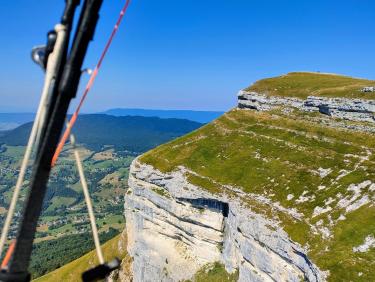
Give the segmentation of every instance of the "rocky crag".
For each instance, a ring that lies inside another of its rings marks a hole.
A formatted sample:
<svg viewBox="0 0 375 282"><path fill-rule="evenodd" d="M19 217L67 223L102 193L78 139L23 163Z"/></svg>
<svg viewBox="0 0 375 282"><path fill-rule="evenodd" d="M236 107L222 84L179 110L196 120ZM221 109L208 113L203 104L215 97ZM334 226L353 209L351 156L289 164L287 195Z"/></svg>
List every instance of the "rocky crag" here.
<svg viewBox="0 0 375 282"><path fill-rule="evenodd" d="M126 199L125 208L128 230L128 250L133 259L133 271L135 281L178 281L189 279L202 267L209 262L222 261L229 272L239 271L239 281L299 281L305 278L311 281L323 281L325 276L307 257L303 248L299 245L290 241L286 233L273 222L245 208L239 200L233 199L225 195L219 196L206 192L186 180L183 166L171 174L165 174L148 165L134 161L129 180L130 188Z"/></svg>
<svg viewBox="0 0 375 282"><path fill-rule="evenodd" d="M352 99L344 98L333 98L309 96L306 100L290 97L285 97L269 96L264 94L260 94L256 92L249 92L241 90L238 94L238 107L243 108L254 109L260 111L266 111L281 107L289 107L304 111L313 112L317 112L336 118L355 121L375 123L375 100Z"/></svg>
<svg viewBox="0 0 375 282"><path fill-rule="evenodd" d="M177 281L194 280L195 273L206 266L218 262L239 281L375 281L375 239L375 162L374 151L375 145L372 92L363 89L371 89L373 82L330 75L296 73L267 81L261 81L240 93L238 107L211 123L183 137L159 147L137 158L132 164L129 177L129 187L125 199L128 244L127 249L132 261L131 268L134 281ZM367 99L359 98L368 94Z"/></svg>

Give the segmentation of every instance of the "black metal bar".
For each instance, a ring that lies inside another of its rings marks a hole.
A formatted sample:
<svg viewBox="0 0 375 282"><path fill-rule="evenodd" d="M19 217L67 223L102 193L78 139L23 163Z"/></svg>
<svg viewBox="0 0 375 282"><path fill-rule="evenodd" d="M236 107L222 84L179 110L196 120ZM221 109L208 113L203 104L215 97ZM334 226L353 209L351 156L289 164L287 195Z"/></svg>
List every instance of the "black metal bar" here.
<svg viewBox="0 0 375 282"><path fill-rule="evenodd" d="M84 282L88 282L99 281L104 279L114 270L118 269L120 266L121 262L119 259L115 258L115 259L107 263L101 264L84 272L82 275L82 281Z"/></svg>
<svg viewBox="0 0 375 282"><path fill-rule="evenodd" d="M46 69L49 56L53 51L56 42L57 36L55 30L51 30L53 31L48 32L47 37L47 43L46 45L44 58L43 63L44 69Z"/></svg>
<svg viewBox="0 0 375 282"><path fill-rule="evenodd" d="M76 7L80 4L80 0L65 0L66 3L65 8L63 15L61 19L61 24L66 25L70 25L72 24L72 20L74 16Z"/></svg>
<svg viewBox="0 0 375 282"><path fill-rule="evenodd" d="M92 39L99 16L99 11L103 0L85 0L84 8L81 12L79 23L70 54L64 67L58 89L58 93L55 105L38 154L34 164L30 185L30 189L24 207L22 221L20 225L13 255L9 265L8 272L0 274L0 281L6 281L6 273L10 276L19 275L20 279L25 279L20 281L31 279L27 276L32 247L38 220L41 212L43 201L47 187L47 183L51 168L51 161L59 140L65 120L66 115L71 99L75 96L79 82L82 64L90 41Z"/></svg>
<svg viewBox="0 0 375 282"><path fill-rule="evenodd" d="M58 87L62 74L68 52L69 41L70 40L66 40L61 52L62 52L62 59L60 64L57 68L56 78L51 89L51 94L48 103L48 107L46 111L46 121L50 121L56 102L58 94ZM66 3L62 18L60 23L66 27L67 34L67 38L69 39L71 33L74 16L76 8L80 4L80 0L65 0ZM40 136L41 140L44 140L45 134L47 129L48 123L46 122L42 127ZM36 151L36 155L40 154L42 142L40 142L38 147Z"/></svg>

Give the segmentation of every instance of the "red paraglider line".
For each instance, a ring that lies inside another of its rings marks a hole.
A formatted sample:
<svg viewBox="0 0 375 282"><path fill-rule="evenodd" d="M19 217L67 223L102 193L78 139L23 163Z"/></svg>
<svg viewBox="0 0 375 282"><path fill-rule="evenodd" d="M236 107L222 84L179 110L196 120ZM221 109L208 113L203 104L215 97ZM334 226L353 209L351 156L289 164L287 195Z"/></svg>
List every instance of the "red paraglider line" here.
<svg viewBox="0 0 375 282"><path fill-rule="evenodd" d="M71 130L75 123L79 114L81 108L88 94L91 89L100 68L110 46L114 37L118 30L120 24L126 12L130 2L130 0L127 0L120 13L120 15L109 38L97 64L87 84L83 95L76 109L71 118L61 139L57 147L51 163L52 168L55 164L63 148L65 143L69 137Z"/></svg>
<svg viewBox="0 0 375 282"><path fill-rule="evenodd" d="M13 251L14 250L16 241L14 239L10 245L6 254L1 264L1 269L6 269L11 258Z"/></svg>
<svg viewBox="0 0 375 282"><path fill-rule="evenodd" d="M52 168L54 166L70 133L73 126L76 121L81 108L94 82L100 68L104 59L113 40L117 32L121 22L126 12L130 2L130 0L126 0L126 1L122 9L121 9L119 17L105 46L104 50L102 52L99 60L87 84L83 95L72 117L71 118L54 154L51 164ZM9 247L5 256L1 264L1 269L6 268L12 256L14 249L16 240L14 240Z"/></svg>

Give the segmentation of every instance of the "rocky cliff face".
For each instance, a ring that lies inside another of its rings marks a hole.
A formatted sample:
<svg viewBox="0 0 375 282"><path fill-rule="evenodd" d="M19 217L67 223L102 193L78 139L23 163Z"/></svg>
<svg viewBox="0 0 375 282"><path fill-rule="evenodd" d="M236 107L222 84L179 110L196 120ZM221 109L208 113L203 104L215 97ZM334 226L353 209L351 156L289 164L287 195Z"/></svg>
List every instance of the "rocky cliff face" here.
<svg viewBox="0 0 375 282"><path fill-rule="evenodd" d="M207 263L219 261L224 264L228 272L239 271L239 281L300 281L305 279L309 281L325 281L325 273L321 272L308 258L304 249L290 240L287 234L279 227L277 222L256 213L242 204L245 198L250 196L232 187L226 187L234 193L230 195L215 195L201 189L188 182L185 176L186 169L180 166L178 171L167 174L162 173L149 165L142 164L135 160L132 165L129 180L129 187L125 203L125 212L127 224L128 244L128 251L133 260L132 268L135 281L179 281L192 278L196 271Z"/></svg>
<svg viewBox="0 0 375 282"><path fill-rule="evenodd" d="M243 91L243 90L238 93L238 108L246 108L264 111L270 110L279 107L290 107L305 111L319 112L337 118L355 121L375 123L375 100L354 99L340 98L333 98L309 96L307 99L303 100L298 98L270 96L253 92Z"/></svg>
<svg viewBox="0 0 375 282"><path fill-rule="evenodd" d="M129 242L128 251L131 257L134 281L178 281L193 280L210 266L220 264L221 276L233 273L220 281L269 281L375 281L374 263L375 253L375 151L375 94L364 86L375 84L371 81L340 76L308 73L294 73L279 77L262 80L238 94L238 107L226 113L214 121L187 135L147 152L132 163L129 179L129 188L125 200L125 212Z"/></svg>

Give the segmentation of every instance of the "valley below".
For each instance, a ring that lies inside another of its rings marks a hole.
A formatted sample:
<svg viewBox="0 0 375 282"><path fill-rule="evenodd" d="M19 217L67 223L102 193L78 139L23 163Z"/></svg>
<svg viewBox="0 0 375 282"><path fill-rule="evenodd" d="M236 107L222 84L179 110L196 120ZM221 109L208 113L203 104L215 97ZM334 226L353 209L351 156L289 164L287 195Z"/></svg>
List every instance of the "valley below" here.
<svg viewBox="0 0 375 282"><path fill-rule="evenodd" d="M292 73L280 77L262 80L240 92L238 106L212 122L195 131L143 154L132 162L125 202L126 231L128 236L128 252L132 260L132 273L134 281L199 281L195 274L219 264L225 269L221 279L208 281L375 281L374 263L375 259L375 211L374 106L373 93L363 92L364 86L372 86L375 82L328 74Z"/></svg>
<svg viewBox="0 0 375 282"><path fill-rule="evenodd" d="M238 105L208 124L190 124L177 132L170 129L182 126L174 124L167 128L172 132L161 138L158 132L156 140L138 137L135 133L130 139L124 139L129 130L116 135L112 144L107 139L93 143L91 133L81 137L80 149L98 217L98 224L107 260L116 256L122 259L121 268L109 276L109 281L133 282L154 281L245 281L375 281L375 142L374 93L369 90L375 85L375 81L330 74L310 73L290 73L283 76L261 80L238 92ZM53 174L41 221L35 250L42 253L46 245L65 238L66 250L76 242L87 242L89 238L68 238L89 233L85 209L70 149L68 144ZM78 281L78 273L96 264L94 251L81 256L77 254L65 262L38 273L38 281ZM7 200L22 152L20 145L3 141L1 157L2 171L2 210L5 215ZM124 140L152 140L141 148L124 146ZM132 130L138 134L145 132L136 128Z"/></svg>
<svg viewBox="0 0 375 282"><path fill-rule="evenodd" d="M135 157L145 151L155 146L199 127L202 124L186 120L133 117L114 117L106 115L89 115L82 116L75 129L76 135L80 143L77 148L83 162L84 170L94 207L101 241L105 242L122 232L124 228L123 203L126 190L130 164ZM42 275L70 262L88 252L94 247L87 210L71 145L67 143L56 166L52 171L47 192L44 200L43 211L38 226L30 269L34 278ZM29 123L4 133L0 138L0 226L3 224L14 186L16 182L19 168L23 155L31 124ZM15 238L19 222L22 215L22 204L26 196L28 185L28 180L26 180L21 191L20 199L9 235L9 239ZM31 179L31 167L26 173L26 179ZM144 140L139 142L138 137Z"/></svg>

